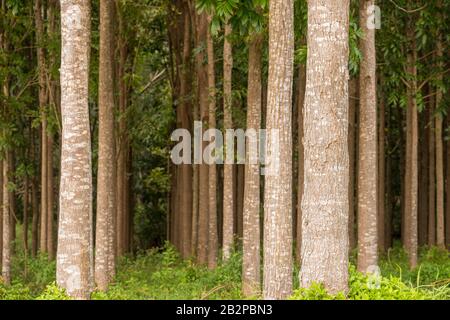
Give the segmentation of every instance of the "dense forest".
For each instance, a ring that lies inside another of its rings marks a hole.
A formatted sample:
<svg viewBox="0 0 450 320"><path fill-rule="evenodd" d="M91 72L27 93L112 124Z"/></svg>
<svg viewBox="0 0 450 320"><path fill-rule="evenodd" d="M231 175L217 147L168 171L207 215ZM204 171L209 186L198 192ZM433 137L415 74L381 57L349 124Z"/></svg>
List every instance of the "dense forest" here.
<svg viewBox="0 0 450 320"><path fill-rule="evenodd" d="M0 255L1 259L0 300L65 299L261 299L267 300L350 299L450 299L450 144L449 83L450 2L446 0L79 0L0 0Z"/></svg>

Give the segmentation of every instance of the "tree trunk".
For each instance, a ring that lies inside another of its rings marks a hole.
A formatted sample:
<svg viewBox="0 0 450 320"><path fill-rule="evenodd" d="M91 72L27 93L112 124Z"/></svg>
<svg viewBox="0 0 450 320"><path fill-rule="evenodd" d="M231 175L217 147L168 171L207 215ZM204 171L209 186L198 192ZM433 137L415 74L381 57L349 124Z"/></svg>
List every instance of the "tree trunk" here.
<svg viewBox="0 0 450 320"><path fill-rule="evenodd" d="M226 262L230 256L232 249L234 238L234 230L233 193L233 164L228 164L226 160L224 166L223 212L223 258ZM229 38L232 31L231 26L228 22L225 26L224 45L223 51L224 59L223 69L224 77L223 81L224 99L224 131L233 128L232 113L232 70L233 64L232 47Z"/></svg>
<svg viewBox="0 0 450 320"><path fill-rule="evenodd" d="M301 254L302 232L302 214L301 205L304 189L304 158L303 135L303 115L305 94L306 82L306 66L302 64L299 68L297 100L298 117L297 122L298 130L297 134L298 136L298 176L297 180L298 185L297 190L297 211L296 234L296 250L295 254L297 263L301 263Z"/></svg>
<svg viewBox="0 0 450 320"><path fill-rule="evenodd" d="M436 243L438 247L445 248L445 216L444 209L444 186L443 141L442 132L443 134L443 121L441 113L437 114L435 119L436 131L436 194ZM443 72L443 61L442 63L443 55L442 36L440 33L437 37L437 45L436 54L439 65L439 72ZM436 109L440 111L440 107L443 95L442 90L437 87L436 100ZM441 83L443 80L443 75L440 73L437 80Z"/></svg>
<svg viewBox="0 0 450 320"><path fill-rule="evenodd" d="M88 88L90 48L90 1L84 0L61 0L61 32L62 36L61 71L61 105L63 129L62 134L61 160L60 205L60 214L58 236L58 248L56 277L58 285L66 290L67 294L76 299L89 299L93 281L92 268L93 261L92 226L92 182L91 145L88 102Z"/></svg>
<svg viewBox="0 0 450 320"><path fill-rule="evenodd" d="M257 157L258 146L252 145L247 140L246 147L245 181L244 196L243 223L243 254L242 277L242 288L244 296L255 296L260 293L260 238L261 234L260 227L260 178L259 159L255 159L255 154ZM255 141L259 141L258 134L261 127L261 81L262 59L262 50L263 38L261 34L257 34L252 37L249 44L248 76L247 113L247 130L255 130ZM233 224L231 224L231 233L233 230ZM232 168L229 169L232 175ZM224 196L227 196L224 190ZM232 184L232 176L230 178Z"/></svg>
<svg viewBox="0 0 450 320"><path fill-rule="evenodd" d="M209 227L208 234L208 267L213 270L217 265L218 246L217 223L217 182L216 163L215 163L209 165L209 204L208 227ZM208 74L208 90L209 94L208 98L209 106L209 129L216 129L216 117L215 113L216 111L215 67L213 39L210 31L211 17L208 17L207 38Z"/></svg>
<svg viewBox="0 0 450 320"><path fill-rule="evenodd" d="M191 116L192 108L192 104L188 98L191 93L192 87L192 69L190 61L191 57L191 22L188 8L185 9L185 28L183 50L183 75L181 85L182 108L182 127L187 129L192 132ZM192 200L193 202L192 178L193 172L192 165L184 164L181 167L182 185L183 195L181 199L181 213L183 221L183 238L182 251L184 257L188 257L193 254L192 247Z"/></svg>
<svg viewBox="0 0 450 320"><path fill-rule="evenodd" d="M417 76L417 71L416 67L417 55L415 40L414 24L410 20L407 32L411 45L407 54L407 64L408 72L411 77L407 90L408 102L408 110L410 114L408 126L410 127L409 134L409 149L407 146L406 169L406 176L408 177L405 191L408 196L405 206L405 235L406 247L409 258L410 267L413 268L417 265L417 255L418 237L417 232L418 214L417 202L418 196L418 114L416 98L417 86L416 78Z"/></svg>
<svg viewBox="0 0 450 320"><path fill-rule="evenodd" d="M202 159L203 151L206 145L205 142L200 142L200 148L201 152L200 159L201 163L199 166L199 192L198 235L197 260L199 264L206 264L208 260L208 224L209 202L209 176L208 178L209 167ZM202 122L203 128L200 135L203 136L205 129L208 125L209 112L208 105L208 78L207 69L202 62L205 60L205 52L201 51L196 55L197 77L198 100L200 112L200 121ZM207 24L206 15L204 13L196 16L196 38L197 36L196 42L197 46L204 45L206 41Z"/></svg>
<svg viewBox="0 0 450 320"><path fill-rule="evenodd" d="M3 282L7 285L11 285L11 251L10 232L11 234L10 225L10 200L8 187L9 181L8 175L10 174L9 167L9 156L7 151L6 157L3 161L3 182L2 186L3 192L3 238L2 245L3 243L2 258L2 278Z"/></svg>
<svg viewBox="0 0 450 320"><path fill-rule="evenodd" d="M284 299L292 293L292 275L293 269L292 246L292 111L293 62L294 48L294 23L293 19L294 7L292 0L278 1L270 1L269 10L269 57L268 100L266 126L267 132L267 153L272 156L265 168L264 219L264 286L263 294L265 299ZM272 150L280 150L278 153Z"/></svg>
<svg viewBox="0 0 450 320"><path fill-rule="evenodd" d="M377 230L377 178L378 174L377 169L377 114L376 91L376 68L375 45L375 29L367 28L367 22L369 18L369 14L368 9L375 4L373 0L360 0L360 25L363 30L364 34L360 41L360 48L362 56L360 68L360 85L359 90L360 98L359 121L358 190L358 271L365 273L372 271L373 267L377 266L378 261Z"/></svg>
<svg viewBox="0 0 450 320"><path fill-rule="evenodd" d="M386 173L385 150L385 103L384 96L381 96L379 107L378 141L378 197L377 201L378 219L378 245L377 247L378 251L384 252L386 247L385 231L386 227L385 211L386 207L385 195L385 185L386 187L385 178ZM382 87L383 85L384 81L380 81Z"/></svg>
<svg viewBox="0 0 450 320"><path fill-rule="evenodd" d="M420 164L419 171L419 182L418 191L419 195L418 202L418 243L420 247L427 243L428 221L428 200L429 183L428 185L429 177L429 169L428 165L429 157L428 153L429 149L428 143L430 131L428 127L430 116L430 109L427 104L426 112L419 122L419 135L420 139L419 150L419 160Z"/></svg>
<svg viewBox="0 0 450 320"><path fill-rule="evenodd" d="M47 212L48 198L47 194L48 190L47 185L47 177L48 165L47 161L48 153L47 127L46 106L48 99L47 95L46 80L45 52L44 45L44 28L42 16L42 0L35 0L34 10L36 30L37 54L37 58L39 74L39 108L42 120L41 127L41 195L40 226L40 243L39 248L41 252L46 253L47 251L47 229L48 225L47 220Z"/></svg>
<svg viewBox="0 0 450 320"><path fill-rule="evenodd" d="M435 108L434 104L434 100L432 99L433 102L429 104L429 115L428 134L429 158L428 162L429 168L429 175L428 182L429 180L428 199L428 246L434 246L436 243L436 201L435 203L436 197L436 138L435 125L437 121L434 118L434 112Z"/></svg>
<svg viewBox="0 0 450 320"><path fill-rule="evenodd" d="M358 78L351 78L349 82L349 118L348 139L349 161L349 222L348 226L349 230L349 249L351 250L356 247L356 240L355 226L356 214L355 195L355 191L356 151L356 110L358 103L357 99L358 91Z"/></svg>
<svg viewBox="0 0 450 320"><path fill-rule="evenodd" d="M99 139L97 189L96 232L95 247L95 279L98 289L105 291L114 275L115 271L114 243L116 206L115 191L116 174L115 169L115 154L114 101L113 66L111 59L111 52L114 48L114 44L112 31L113 17L113 0L100 1L100 50L99 73Z"/></svg>
<svg viewBox="0 0 450 320"><path fill-rule="evenodd" d="M333 293L348 290L348 186L349 167L348 150L348 58L349 0L338 2L329 0L325 1L312 0L308 2L308 41L307 80L304 117L305 182L302 203L302 260L300 276L301 287L308 287L314 282L323 283L326 289ZM334 26L330 31L329 24Z"/></svg>

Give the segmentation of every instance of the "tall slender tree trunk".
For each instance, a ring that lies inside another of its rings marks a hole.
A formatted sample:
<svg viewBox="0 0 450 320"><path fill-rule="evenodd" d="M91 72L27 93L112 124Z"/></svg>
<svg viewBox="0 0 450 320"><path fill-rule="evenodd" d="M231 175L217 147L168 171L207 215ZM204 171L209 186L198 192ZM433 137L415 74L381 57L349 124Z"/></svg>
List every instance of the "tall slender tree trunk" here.
<svg viewBox="0 0 450 320"><path fill-rule="evenodd" d="M349 174L348 143L348 60L349 0L338 2L330 0L325 1L311 0L308 4L308 38L307 79L304 115L305 183L302 204L302 259L300 275L300 283L302 287L308 287L315 282L322 283L331 292L347 291L348 286L348 210L348 178Z"/></svg>
<svg viewBox="0 0 450 320"><path fill-rule="evenodd" d="M123 256L126 251L126 246L127 210L127 159L128 147L127 134L126 111L128 100L126 73L126 64L128 57L128 50L126 40L124 37L124 21L119 6L119 1L116 1L117 7L117 15L119 22L118 48L119 54L119 62L117 75L118 79L118 85L119 97L118 101L119 109L119 117L117 135L117 185L116 202L116 249L118 257Z"/></svg>
<svg viewBox="0 0 450 320"><path fill-rule="evenodd" d="M46 183L47 189L47 246L48 258L50 261L54 259L55 255L54 216L54 199L55 195L54 184L54 177L53 158L54 134L51 129L47 133L47 181ZM46 72L47 93L49 104L49 112L57 113L57 83L51 76L50 72ZM48 15L48 33L50 41L55 41L55 36L57 33L56 13L57 7L56 1L50 1L47 9ZM56 52L49 52L49 67L56 64L57 56Z"/></svg>
<svg viewBox="0 0 450 320"><path fill-rule="evenodd" d="M208 237L209 205L209 167L202 159L203 151L205 147L205 143L200 141L200 147L201 151L200 158L201 163L199 166L199 193L198 197L199 201L198 216L198 221L197 260L199 264L206 264L208 260ZM205 52L201 51L196 55L197 77L198 100L200 115L200 120L202 123L201 137L205 130L208 125L209 114L208 91L208 74L203 62L205 58ZM197 47L201 46L206 44L207 23L206 14L204 13L196 16L196 35L197 39L196 43Z"/></svg>
<svg viewBox="0 0 450 320"><path fill-rule="evenodd" d="M429 183L428 190L428 245L433 247L436 243L436 177L436 130L435 125L437 121L434 119L435 115L434 114L435 108L434 103L434 99L431 100L433 101L429 106L429 113L428 136L429 140L428 142L429 150L428 169L429 167L428 175L429 175L428 179Z"/></svg>
<svg viewBox="0 0 450 320"><path fill-rule="evenodd" d="M394 204L393 183L392 178L393 176L392 171L391 146L391 140L389 135L387 135L386 146L387 153L386 156L386 199L385 222L385 251L392 247L392 240L393 208ZM386 121L387 132L392 132L392 113L391 108L388 108L388 113Z"/></svg>
<svg viewBox="0 0 450 320"><path fill-rule="evenodd" d="M213 270L217 265L218 245L217 222L217 178L216 163L214 163L209 165L209 204L208 227L209 227L208 234L208 267ZM207 39L208 73L208 88L209 94L208 98L209 106L209 129L216 129L216 99L215 76L215 67L214 52L213 39L210 30L211 16L208 16Z"/></svg>
<svg viewBox="0 0 450 320"><path fill-rule="evenodd" d="M111 51L114 47L112 29L113 19L112 12L114 3L113 0L105 0L100 2L100 51L99 74L99 151L98 160L97 193L96 230L95 248L96 252L95 257L95 281L99 289L103 291L107 289L110 281L113 277L115 272L114 243L116 206L115 191L116 173L115 156L114 99L113 66L111 59Z"/></svg>
<svg viewBox="0 0 450 320"><path fill-rule="evenodd" d="M2 278L4 283L8 285L11 283L11 251L10 232L11 234L10 225L10 200L8 187L9 183L9 179L8 176L10 172L9 169L9 156L7 151L4 161L3 159L3 182L2 186L3 192L3 238L2 245L3 243L2 256Z"/></svg>
<svg viewBox="0 0 450 320"><path fill-rule="evenodd" d="M294 7L292 0L276 0L270 2L269 9L269 78L267 116L266 122L267 136L267 152L271 157L265 169L264 216L264 270L263 293L265 299L284 299L292 293L292 275L293 269L292 246L293 242L292 234L292 120L293 61L294 49L294 23L293 19ZM274 151L276 147L279 153Z"/></svg>
<svg viewBox="0 0 450 320"><path fill-rule="evenodd" d="M438 247L445 248L445 224L444 201L444 163L443 136L442 138L443 130L443 119L441 114L437 114L435 119L436 133L436 196L436 243ZM437 41L436 56L438 60L439 72L443 72L443 54L442 35L439 33L437 37ZM440 110L443 94L441 89L437 87L436 100L436 109ZM439 83L443 81L443 77L442 73L439 73L438 79ZM438 6L442 6L441 1ZM441 18L442 14L439 15Z"/></svg>
<svg viewBox="0 0 450 320"><path fill-rule="evenodd" d="M23 242L25 255L26 257L28 256L29 246L28 233L29 235L29 178L27 174L24 178L24 182L23 189L24 187L23 196Z"/></svg>
<svg viewBox="0 0 450 320"><path fill-rule="evenodd" d="M348 139L349 161L349 222L348 226L349 230L349 245L350 251L356 247L356 243L355 222L356 218L355 191L355 182L356 174L355 176L356 166L356 110L358 102L357 103L358 87L358 78L351 78L349 81L349 124Z"/></svg>
<svg viewBox="0 0 450 320"><path fill-rule="evenodd" d="M233 193L233 164L228 164L226 160L224 165L223 210L223 258L225 261L229 259L233 245L234 235L234 230ZM224 57L223 68L224 77L223 81L224 101L224 130L231 129L233 128L232 114L232 73L233 63L232 46L229 38L232 31L231 25L228 22L225 26L224 43L223 53Z"/></svg>
<svg viewBox="0 0 450 320"><path fill-rule="evenodd" d="M189 9L187 6L183 8L183 25L184 29L182 55L182 65L180 77L180 104L177 111L178 122L182 128L186 129L190 132L192 132L191 118L192 104L189 98L192 88L191 84L192 80L191 74L192 70L190 61L191 57L191 22ZM180 204L179 210L181 218L181 239L182 237L181 250L182 256L187 259L192 253L192 210L193 202L192 177L193 173L191 164L180 164L179 171Z"/></svg>
<svg viewBox="0 0 450 320"><path fill-rule="evenodd" d="M242 278L242 288L244 296L252 296L257 295L260 291L260 263L261 259L260 254L260 242L261 237L260 222L260 171L258 155L258 145L251 145L247 140L246 147L245 182L244 195L243 228L243 255ZM247 114L247 130L255 130L254 141L259 142L258 135L261 125L261 92L262 48L263 38L261 34L256 34L251 39L249 45L248 75ZM230 170L232 176L232 167Z"/></svg>
<svg viewBox="0 0 450 320"><path fill-rule="evenodd" d="M420 139L419 150L419 159L420 163L419 170L419 183L418 190L419 194L418 203L418 243L420 247L427 243L428 219L428 195L429 187L428 183L429 179L429 169L428 164L429 158L428 151L429 131L428 127L430 115L430 108L427 106L423 116L419 122L419 135Z"/></svg>
<svg viewBox="0 0 450 320"><path fill-rule="evenodd" d="M48 222L47 224L48 212L47 208L48 202L48 189L47 185L48 175L48 150L47 127L46 106L48 99L47 95L46 80L45 50L44 47L44 26L42 16L43 7L41 0L35 0L34 10L36 30L37 52L37 58L39 74L39 107L42 121L41 126L41 194L40 225L40 243L39 247L40 251L44 253L47 252L47 233Z"/></svg>
<svg viewBox="0 0 450 320"><path fill-rule="evenodd" d="M302 64L299 67L297 102L298 116L297 122L298 130L298 172L297 205L297 212L296 235L296 259L297 263L301 263L302 227L302 212L301 205L304 189L304 157L303 134L303 115L305 95L306 83L306 66Z"/></svg>
<svg viewBox="0 0 450 320"><path fill-rule="evenodd" d="M368 21L370 13L368 9L375 4L373 0L360 0L360 25L364 33L360 41L360 49L362 54L362 58L360 68L360 86L359 90L360 98L359 120L358 177L358 270L361 272L370 272L373 267L377 265L378 261L377 225L377 178L378 174L377 169L377 150L378 146L377 137L377 114L376 91L376 68L375 45L375 30L368 27Z"/></svg>
<svg viewBox="0 0 450 320"><path fill-rule="evenodd" d="M58 285L66 290L71 297L78 299L89 299L93 281L92 268L93 263L92 224L92 183L91 144L89 118L88 99L90 45L90 1L84 0L61 0L61 26L62 42L61 65L61 91L62 131L61 164L60 201L60 214L58 234L57 266L56 275Z"/></svg>
<svg viewBox="0 0 450 320"><path fill-rule="evenodd" d="M450 141L448 140L447 139L446 146L446 197L445 220L446 226L445 224L446 234L445 232L446 246L448 250L450 247ZM447 117L446 122L447 126L450 126L450 117L448 114Z"/></svg>
<svg viewBox="0 0 450 320"><path fill-rule="evenodd" d="M406 171L407 181L405 193L408 195L405 205L405 235L406 247L408 254L410 267L413 268L417 265L417 256L418 236L417 232L418 214L417 202L418 198L418 114L416 97L417 87L417 70L416 68L417 54L415 42L415 36L414 25L411 18L410 18L407 34L411 46L408 50L407 57L407 64L408 72L411 78L407 89L409 118L410 123L407 123L411 130L407 130L407 135L409 132L409 139L407 139Z"/></svg>
<svg viewBox="0 0 450 320"><path fill-rule="evenodd" d="M384 97L385 96L381 95L379 105L379 112L378 135L378 197L377 201L378 219L378 243L377 247L378 251L384 252L386 245L385 240L386 218L385 220L386 198L385 189L386 185L385 180L386 173L385 150L385 104ZM380 81L381 85L383 85L383 81Z"/></svg>
<svg viewBox="0 0 450 320"><path fill-rule="evenodd" d="M3 194L3 167L4 161L0 159L0 209L0 269L2 265L3 249L3 229L4 231L3 222L4 217ZM1 43L0 44L0 48L2 48Z"/></svg>

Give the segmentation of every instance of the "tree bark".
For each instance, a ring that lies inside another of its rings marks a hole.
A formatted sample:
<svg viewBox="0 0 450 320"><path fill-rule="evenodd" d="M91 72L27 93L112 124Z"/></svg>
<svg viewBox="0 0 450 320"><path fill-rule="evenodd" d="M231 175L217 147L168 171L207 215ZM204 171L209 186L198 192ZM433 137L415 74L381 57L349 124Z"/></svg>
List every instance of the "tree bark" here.
<svg viewBox="0 0 450 320"><path fill-rule="evenodd" d="M114 100L113 65L111 59L111 52L114 48L112 28L113 22L113 0L105 0L100 2L100 50L99 73L99 140L97 186L97 197L95 255L95 279L98 289L103 291L107 290L109 283L112 279L115 273L115 259L114 254L115 250L114 246L115 242L115 223L116 207L115 190L116 174L115 155Z"/></svg>
<svg viewBox="0 0 450 320"><path fill-rule="evenodd" d="M407 141L406 176L408 177L405 191L408 196L405 206L405 235L406 247L408 254L410 267L413 268L417 265L417 256L418 236L417 232L418 214L417 202L418 196L418 114L416 97L417 87L417 71L416 67L417 53L415 42L415 38L414 25L411 18L410 19L407 34L411 46L408 50L407 57L407 64L408 72L411 77L407 90L408 101L407 106L410 114L409 119L410 134L409 139L409 149Z"/></svg>
<svg viewBox="0 0 450 320"><path fill-rule="evenodd" d="M292 246L292 146L292 103L294 36L294 23L293 19L294 7L292 0L278 1L270 1L269 10L269 57L268 100L266 126L267 132L267 154L271 154L270 164L265 166L264 219L264 269L263 294L265 299L284 299L292 293L292 275L293 269ZM274 151L276 147L279 153Z"/></svg>
<svg viewBox="0 0 450 320"><path fill-rule="evenodd" d="M362 56L360 67L360 81L359 86L360 101L359 118L358 193L358 271L365 273L370 271L378 262L378 248L377 237L378 233L377 210L377 178L378 174L377 155L377 114L376 91L376 68L375 45L375 30L367 27L369 17L368 8L374 5L374 1L370 0L360 0L360 25L364 33L360 41L360 48Z"/></svg>
<svg viewBox="0 0 450 320"><path fill-rule="evenodd" d="M3 182L2 186L3 192L3 238L2 245L3 243L2 258L2 276L3 282L7 285L11 285L11 251L10 232L11 234L10 225L10 200L8 187L9 181L8 175L10 174L9 167L9 156L7 151L4 161L3 159Z"/></svg>
<svg viewBox="0 0 450 320"><path fill-rule="evenodd" d="M223 206L223 258L225 261L229 259L232 250L234 238L234 230L233 193L233 164L228 164L226 160L224 166L223 197L224 195ZM228 22L225 26L224 35L224 45L223 52L224 60L223 69L224 77L223 81L224 99L224 131L233 128L232 113L232 73L233 63L232 46L229 38L232 31L231 25Z"/></svg>
<svg viewBox="0 0 450 320"><path fill-rule="evenodd" d="M198 235L197 262L200 264L206 264L208 260L208 242L209 208L209 166L202 161L199 167L199 192ZM205 59L205 52L201 51L196 55L197 75L198 99L200 114L200 121L202 122L203 128L200 135L203 136L205 129L208 125L209 114L208 93L208 78L207 67L204 66L203 62ZM196 16L196 39L196 43L197 47L206 44L207 22L206 14L204 13ZM204 142L200 142L201 155L203 155L203 151L206 145Z"/></svg>
<svg viewBox="0 0 450 320"><path fill-rule="evenodd" d="M214 163L209 165L209 196L208 235L208 266L211 270L217 266L218 246L217 221L217 180L216 163ZM216 129L216 100L215 77L215 67L214 52L213 39L210 31L211 17L208 15L207 40L208 74L208 90L209 94L208 98L209 114L209 129Z"/></svg>
<svg viewBox="0 0 450 320"><path fill-rule="evenodd" d="M443 136L442 138L443 130L443 118L439 111L435 119L436 133L436 196L436 245L441 248L445 248L445 224L444 201L444 179ZM443 80L443 76L441 72L443 72L443 54L442 35L439 33L437 37L437 41L436 56L438 60L439 70L438 80L441 84ZM436 100L436 110L440 110L443 94L441 89L437 87ZM443 14L439 14L440 18Z"/></svg>
<svg viewBox="0 0 450 320"><path fill-rule="evenodd" d="M325 1L312 0L308 2L308 39L307 78L304 119L305 179L302 203L302 260L300 276L300 286L309 287L313 282L322 283L329 292L334 293L348 290L348 213L349 209L348 196L349 157L348 152L348 56L349 0L338 2L329 0Z"/></svg>
<svg viewBox="0 0 450 320"><path fill-rule="evenodd" d="M47 253L47 233L48 222L47 224L48 212L47 208L48 202L48 189L47 185L48 175L48 165L47 161L48 157L47 123L46 110L46 105L48 100L46 84L46 73L44 41L44 28L42 14L42 0L35 0L34 10L36 31L37 53L37 58L39 74L39 108L42 120L41 127L41 191L40 230L40 243L39 248L42 253Z"/></svg>
<svg viewBox="0 0 450 320"><path fill-rule="evenodd" d="M355 191L355 184L356 158L356 131L356 110L358 103L357 99L358 91L358 78L351 78L349 82L349 124L348 139L349 161L349 172L350 170L349 179L349 222L348 226L349 230L349 249L351 250L356 247L356 241L355 222L356 218Z"/></svg>
<svg viewBox="0 0 450 320"><path fill-rule="evenodd" d="M247 140L246 147L246 153L244 199L243 220L243 254L242 277L242 288L244 296L254 296L260 293L260 263L261 259L260 254L260 241L261 237L260 222L260 173L259 160L252 158L257 154L258 146L252 146ZM261 125L261 81L262 59L262 48L263 38L261 34L256 34L251 39L249 45L248 75L247 112L247 130L255 130L256 135L258 135ZM258 136L255 136L254 139L259 142ZM230 168L231 174L231 184L232 182L232 168ZM233 223L231 226L231 233L233 233Z"/></svg>
<svg viewBox="0 0 450 320"><path fill-rule="evenodd" d="M93 281L92 268L93 263L92 224L92 183L91 144L89 118L88 99L90 44L90 1L84 0L61 0L61 26L62 42L61 65L61 91L62 131L61 164L60 203L60 215L58 235L57 265L56 276L58 285L66 290L67 294L76 299L89 299Z"/></svg>
<svg viewBox="0 0 450 320"><path fill-rule="evenodd" d="M385 237L386 223L385 215L386 209L386 195L385 190L386 186L385 177L386 173L385 150L385 112L386 114L384 97L385 96L381 95L379 106L378 140L378 197L377 201L378 219L378 243L377 248L379 252L384 252L386 247L386 241ZM383 81L380 81L382 87L383 85Z"/></svg>

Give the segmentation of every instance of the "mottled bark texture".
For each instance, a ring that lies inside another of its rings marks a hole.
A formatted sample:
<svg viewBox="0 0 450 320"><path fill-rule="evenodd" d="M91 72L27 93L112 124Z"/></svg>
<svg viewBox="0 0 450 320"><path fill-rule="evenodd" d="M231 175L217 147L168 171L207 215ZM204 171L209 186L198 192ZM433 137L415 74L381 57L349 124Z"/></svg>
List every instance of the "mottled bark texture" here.
<svg viewBox="0 0 450 320"><path fill-rule="evenodd" d="M203 163L199 165L199 194L198 223L197 262L200 264L206 264L208 259L208 230L209 196L209 166L203 162ZM203 124L203 128L201 133L202 137L205 130L208 126L209 111L208 96L208 79L207 66L204 65L205 56L205 52L201 50L196 56L198 95L198 100L200 112L200 120ZM197 47L202 46L206 46L207 21L206 14L204 13L196 16L196 38L197 36L196 43ZM202 155L206 144L203 142L201 145Z"/></svg>
<svg viewBox="0 0 450 320"><path fill-rule="evenodd" d="M315 282L322 283L329 292L347 291L348 287L348 182L349 169L348 148L348 51L349 1L311 0L308 4L308 36L307 81L304 114L304 144L305 172L304 193L302 201L302 259L300 277L300 286L308 287Z"/></svg>
<svg viewBox="0 0 450 320"><path fill-rule="evenodd" d="M407 36L409 40L409 46L407 49L407 70L409 77L407 91L407 110L409 114L407 117L407 135L406 164L405 173L406 179L405 192L406 196L405 205L404 227L405 233L405 247L408 253L410 268L416 267L417 263L418 235L418 208L417 204L418 198L418 114L416 97L417 89L417 69L416 65L417 59L417 51L416 46L414 24L411 16L408 23Z"/></svg>
<svg viewBox="0 0 450 320"><path fill-rule="evenodd" d="M270 154L269 164L265 168L264 217L264 269L263 294L265 299L283 299L288 297L292 291L293 256L292 251L292 151L292 100L294 40L294 25L293 16L294 8L292 0L272 0L269 7L269 60L268 99L266 125L267 133L267 153Z"/></svg>
<svg viewBox="0 0 450 320"><path fill-rule="evenodd" d="M298 171L297 184L297 211L296 234L296 249L295 254L297 263L301 263L301 254L302 232L302 213L301 204L303 195L304 179L304 157L303 134L303 114L305 94L306 84L306 65L300 65L299 68L297 95L298 115L297 123L298 127Z"/></svg>
<svg viewBox="0 0 450 320"><path fill-rule="evenodd" d="M234 236L234 211L233 196L234 192L233 177L233 165L228 163L226 160L224 165L223 196L223 259L227 260L230 256L233 244ZM233 128L232 114L232 69L233 65L232 46L229 38L232 31L231 26L228 22L225 26L224 43L223 53L224 59L223 71L224 75L223 79L224 105L224 130L231 129Z"/></svg>
<svg viewBox="0 0 450 320"><path fill-rule="evenodd" d="M7 152L5 158L3 161L3 169L2 173L3 177L2 191L3 195L3 218L2 251L2 279L5 284L9 285L11 282L11 245L10 236L11 232L10 227L10 199L8 190L9 178L8 179L9 171L9 167L8 154Z"/></svg>
<svg viewBox="0 0 450 320"><path fill-rule="evenodd" d="M348 139L349 161L349 188L348 192L349 196L349 222L348 226L349 230L349 249L352 250L356 247L356 232L355 228L356 216L355 185L356 179L356 149L357 151L356 145L357 141L356 136L357 130L356 125L356 109L358 105L358 78L356 77L349 80L349 114Z"/></svg>
<svg viewBox="0 0 450 320"><path fill-rule="evenodd" d="M253 157L257 154L258 146L251 145L247 140L246 147L245 182L244 191L243 226L243 255L242 278L242 288L244 296L253 296L260 293L260 238L260 172L259 161L255 162ZM262 61L262 45L263 39L262 35L258 34L252 37L249 44L248 77L247 110L247 130L255 130L256 136L252 138L257 141L257 135L261 126L261 83Z"/></svg>
<svg viewBox="0 0 450 320"><path fill-rule="evenodd" d="M378 221L377 219L378 229L378 251L383 251L386 249L385 236L386 223L385 216L385 209L386 205L385 198L385 174L386 170L385 161L385 106L384 97L380 95L379 109L378 138L378 188L377 201L378 205L377 208L378 214L377 212Z"/></svg>
<svg viewBox="0 0 450 320"><path fill-rule="evenodd" d="M217 167L215 162L209 165L209 203L208 226L208 266L211 270L217 266L218 246L217 214ZM215 65L213 39L210 31L211 17L208 17L207 37L208 77L208 110L209 114L208 129L216 129L216 99L215 76Z"/></svg>
<svg viewBox="0 0 450 320"><path fill-rule="evenodd" d="M36 30L37 54L37 58L39 77L39 109L42 117L41 130L41 183L40 214L40 233L39 242L40 240L39 250L44 253L47 252L47 230L48 224L47 220L48 192L47 180L48 166L48 156L47 121L45 108L48 100L46 82L46 71L44 42L44 27L42 15L42 0L35 0L34 7L34 14Z"/></svg>
<svg viewBox="0 0 450 320"><path fill-rule="evenodd" d="M114 2L113 0L104 0L100 2L100 31L99 74L99 140L98 163L97 188L96 230L95 247L95 281L98 288L103 291L107 289L109 283L113 277L115 272L115 227L116 201L115 196L116 180L114 122L114 98L113 67L111 57L111 53L114 48L114 39L112 31L113 18L112 13Z"/></svg>
<svg viewBox="0 0 450 320"><path fill-rule="evenodd" d="M438 247L445 248L445 224L444 201L444 160L443 156L444 152L443 147L443 119L440 112L436 117L435 121L436 129L435 133L436 135L436 243ZM443 52L442 35L440 32L437 36L436 56L438 60L439 71L438 80L440 84L443 80L444 65L443 62ZM436 109L440 110L443 94L441 88L437 88L436 97ZM438 17L442 18L441 12ZM438 5L442 6L441 1Z"/></svg>
<svg viewBox="0 0 450 320"><path fill-rule="evenodd" d="M360 41L360 49L362 56L360 67L359 90L360 97L359 120L358 179L358 268L359 272L367 272L377 265L378 260L377 237L377 167L377 115L376 92L376 67L375 44L375 29L368 27L368 21L370 13L368 11L369 7L374 5L374 0L360 0L360 26L363 31L363 35Z"/></svg>
<svg viewBox="0 0 450 320"><path fill-rule="evenodd" d="M70 296L77 299L89 299L91 290L93 277L92 272L92 181L91 146L88 103L88 88L90 48L90 0L61 0L61 29L62 41L61 64L61 101L62 123L61 169L60 194L60 216L59 223L56 278L59 286L65 289Z"/></svg>

